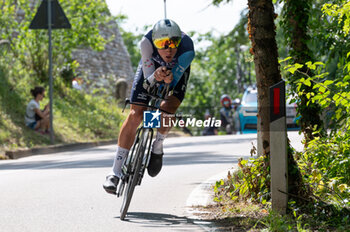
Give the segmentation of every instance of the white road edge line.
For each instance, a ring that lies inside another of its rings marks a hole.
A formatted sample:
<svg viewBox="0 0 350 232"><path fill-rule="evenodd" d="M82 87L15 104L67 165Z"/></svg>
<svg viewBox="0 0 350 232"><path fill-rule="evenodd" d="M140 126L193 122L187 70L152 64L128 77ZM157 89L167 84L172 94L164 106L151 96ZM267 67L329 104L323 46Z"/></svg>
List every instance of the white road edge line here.
<svg viewBox="0 0 350 232"><path fill-rule="evenodd" d="M202 212L194 208L196 206L206 206L212 203L211 197L213 192L212 187L215 185L216 181L227 178L228 172L233 173L236 169L237 171L237 166L234 166L234 167L226 171L213 176L199 184L191 193L187 199L186 204L186 212L190 220L191 219L192 219L194 223L198 225L203 229L206 231L215 231L215 229L210 227L210 223L202 221L200 217L201 216L196 216L195 213L199 213Z"/></svg>

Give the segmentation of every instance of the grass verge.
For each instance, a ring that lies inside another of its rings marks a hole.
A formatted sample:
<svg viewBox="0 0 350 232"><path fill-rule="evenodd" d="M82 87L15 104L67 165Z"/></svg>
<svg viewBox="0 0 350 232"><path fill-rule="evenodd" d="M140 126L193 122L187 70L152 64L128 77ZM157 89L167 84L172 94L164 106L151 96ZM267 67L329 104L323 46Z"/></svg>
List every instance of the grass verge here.
<svg viewBox="0 0 350 232"><path fill-rule="evenodd" d="M297 231L301 232L322 231L350 231L350 226L349 215L347 211L329 213L321 211L319 206L307 204L303 206L297 206L292 202L289 203L289 207L288 214L283 216L278 214L271 210L271 203L267 202L264 204L256 203L249 200L243 200L231 199L232 195L229 191L230 187L230 182L235 174L234 172L229 178L219 181L220 185L213 186L213 189L219 186L220 190L216 189L212 195L213 204L203 207L197 207L196 214L201 220L210 221L212 226L216 228L215 231L254 231L261 231L265 232L270 231L283 232L288 231L292 232ZM316 207L318 213L315 212Z"/></svg>
<svg viewBox="0 0 350 232"><path fill-rule="evenodd" d="M127 114L123 114L116 101L111 96L96 95L92 95L71 88L71 86L63 83L58 77L54 82L53 103L53 111L55 139L55 144L62 144L80 142L92 142L105 140L116 139L119 132L119 129ZM10 70L0 66L0 159L4 159L4 151L30 148L51 145L49 136L38 133L26 127L24 121L25 110L27 103L31 100L30 89L37 85L41 85L45 87L48 97L48 87L31 79L30 75L24 72L20 73L15 73ZM41 103L41 108L50 101L47 96Z"/></svg>

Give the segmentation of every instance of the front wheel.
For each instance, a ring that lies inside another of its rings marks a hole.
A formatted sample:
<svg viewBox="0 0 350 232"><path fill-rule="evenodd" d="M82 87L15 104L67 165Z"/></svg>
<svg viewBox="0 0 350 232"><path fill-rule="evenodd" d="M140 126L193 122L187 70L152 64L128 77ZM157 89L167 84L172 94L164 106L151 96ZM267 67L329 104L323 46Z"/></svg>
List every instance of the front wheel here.
<svg viewBox="0 0 350 232"><path fill-rule="evenodd" d="M121 212L120 219L124 220L128 210L133 194L136 185L141 177L141 172L140 172L144 155L145 153L147 142L149 135L145 130L142 130L142 132L139 140L136 149L134 149L134 154L130 154L130 155L135 157L131 157L132 160L131 171L127 182L126 191L124 195L123 201L120 212Z"/></svg>

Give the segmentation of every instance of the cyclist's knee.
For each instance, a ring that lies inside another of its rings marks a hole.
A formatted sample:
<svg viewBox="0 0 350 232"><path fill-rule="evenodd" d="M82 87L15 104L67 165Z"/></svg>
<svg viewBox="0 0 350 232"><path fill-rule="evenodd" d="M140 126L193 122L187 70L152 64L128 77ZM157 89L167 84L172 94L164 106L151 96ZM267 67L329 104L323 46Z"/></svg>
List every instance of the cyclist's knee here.
<svg viewBox="0 0 350 232"><path fill-rule="evenodd" d="M161 110L162 109L166 111L171 113L175 113L177 109L180 105L181 103L176 97L172 96L170 96L166 101L162 102L161 106Z"/></svg>
<svg viewBox="0 0 350 232"><path fill-rule="evenodd" d="M137 124L138 125L143 119L143 109L136 108L132 108L130 111L129 115L127 119L128 122Z"/></svg>

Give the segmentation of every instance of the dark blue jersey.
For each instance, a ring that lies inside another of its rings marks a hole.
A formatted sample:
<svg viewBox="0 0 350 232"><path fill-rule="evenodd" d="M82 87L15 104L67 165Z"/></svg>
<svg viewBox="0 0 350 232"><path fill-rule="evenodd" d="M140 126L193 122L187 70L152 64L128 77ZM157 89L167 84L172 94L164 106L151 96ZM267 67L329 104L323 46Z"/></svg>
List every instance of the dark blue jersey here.
<svg viewBox="0 0 350 232"><path fill-rule="evenodd" d="M172 70L173 76L173 80L170 86L173 87L177 84L185 71L190 65L195 55L193 43L192 39L184 33L182 33L182 38L180 43L177 49L178 49L173 59L170 63L167 63L162 59L152 41L152 30L146 34L141 42L141 52L143 67L143 71L146 78L153 74L155 69L160 66L165 66Z"/></svg>

